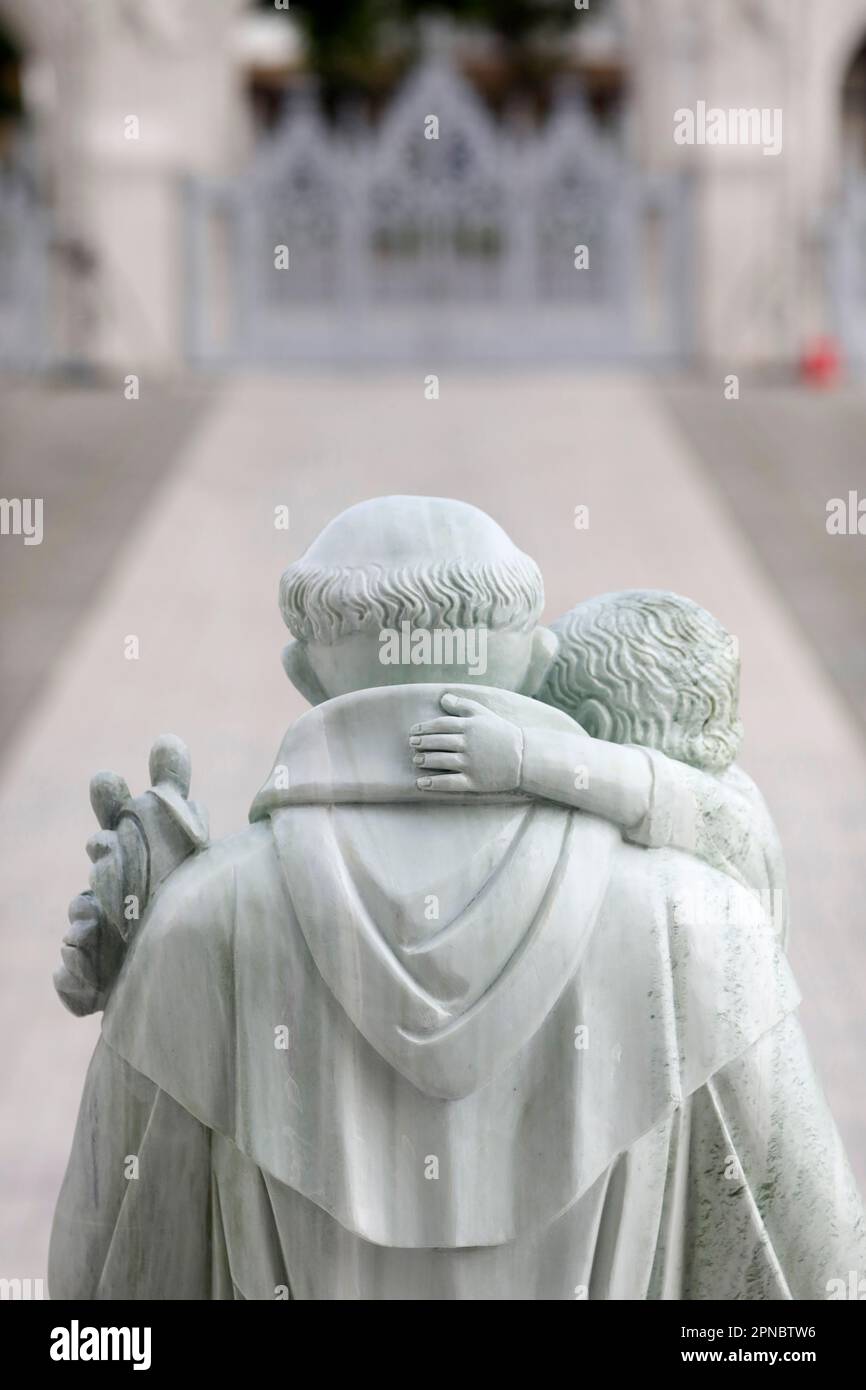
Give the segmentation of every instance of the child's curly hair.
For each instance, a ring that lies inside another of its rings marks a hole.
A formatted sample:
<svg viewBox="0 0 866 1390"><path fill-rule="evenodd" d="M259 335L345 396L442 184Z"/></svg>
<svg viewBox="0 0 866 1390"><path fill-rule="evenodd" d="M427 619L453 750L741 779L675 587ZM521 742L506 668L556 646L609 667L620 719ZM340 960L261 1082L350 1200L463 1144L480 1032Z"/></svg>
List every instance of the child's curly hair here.
<svg viewBox="0 0 866 1390"><path fill-rule="evenodd" d="M691 600L666 591L634 590L605 594L583 602L552 625L559 639L559 650L538 698L570 714L591 736L654 748L676 759L711 772L721 772L734 761L743 733L738 715L739 659L735 641L714 617Z"/></svg>

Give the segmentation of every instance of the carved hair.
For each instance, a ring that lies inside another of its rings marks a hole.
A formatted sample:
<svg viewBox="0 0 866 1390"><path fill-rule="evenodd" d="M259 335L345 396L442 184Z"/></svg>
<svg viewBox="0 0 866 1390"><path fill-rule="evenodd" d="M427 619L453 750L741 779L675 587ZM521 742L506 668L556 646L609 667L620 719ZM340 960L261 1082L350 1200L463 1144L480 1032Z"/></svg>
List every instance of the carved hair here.
<svg viewBox="0 0 866 1390"><path fill-rule="evenodd" d="M474 628L533 630L544 603L543 581L537 565L527 556L515 551L513 558L485 562L462 559L394 568L371 565L363 567L322 566L300 560L285 570L280 583L280 607L285 622L295 638L329 643L352 633L396 629L404 620L419 628Z"/></svg>
<svg viewBox="0 0 866 1390"><path fill-rule="evenodd" d="M734 760L743 734L738 714L739 662L734 641L713 616L688 599L664 591L636 590L602 595L582 603L552 625L561 643L540 698L568 713L594 737L658 749L673 758L709 771L721 771Z"/></svg>

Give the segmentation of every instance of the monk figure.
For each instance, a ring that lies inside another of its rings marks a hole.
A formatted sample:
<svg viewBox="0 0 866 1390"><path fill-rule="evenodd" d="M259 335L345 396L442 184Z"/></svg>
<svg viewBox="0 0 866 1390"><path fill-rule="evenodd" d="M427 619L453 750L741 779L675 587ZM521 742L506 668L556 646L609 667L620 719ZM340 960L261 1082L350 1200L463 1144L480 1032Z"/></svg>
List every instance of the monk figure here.
<svg viewBox="0 0 866 1390"><path fill-rule="evenodd" d="M126 827L127 789L104 779L97 802L118 840L100 844L113 872L93 883L88 925L68 942L57 986L79 1012L105 1006L52 1233L49 1280L56 1299L824 1299L866 1265L864 1212L797 1022L798 992L760 887L779 880L771 829L736 805L749 790L725 777L731 760L682 759L676 746L615 724L623 692L586 690L581 719L553 678L561 637L539 624L544 598L540 570L484 513L457 501L394 496L363 503L338 516L281 579L280 608L294 639L283 656L288 676L314 706L288 729L243 831L215 844L192 803L180 751L161 744L159 808ZM115 949L99 948L129 896L143 908ZM664 666L642 658L636 669L662 700ZM724 838L739 823L753 836L749 846ZM465 784L434 789L432 780L457 775Z"/></svg>

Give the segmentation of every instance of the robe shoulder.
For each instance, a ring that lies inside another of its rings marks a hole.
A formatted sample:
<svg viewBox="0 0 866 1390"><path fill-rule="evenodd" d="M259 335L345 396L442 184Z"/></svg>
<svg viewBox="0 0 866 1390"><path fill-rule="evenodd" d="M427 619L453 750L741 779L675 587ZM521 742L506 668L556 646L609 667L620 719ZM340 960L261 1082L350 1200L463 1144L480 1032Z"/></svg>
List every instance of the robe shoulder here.
<svg viewBox="0 0 866 1390"><path fill-rule="evenodd" d="M376 1244L423 1248L496 1245L545 1226L595 1182L613 1159L666 1119L684 1100L797 1006L796 990L755 900L731 880L678 852L617 844L614 867L583 956L538 1031L488 1083L451 1103L425 1093L391 1066L362 1035L321 975L300 922L303 845L291 838L291 863L281 860L273 828L267 821L198 855L171 876L145 916L104 1018L104 1037L116 1054L209 1129L222 1135L267 1174L331 1214L343 1227ZM324 874L309 885L338 932L347 928ZM429 1184L416 1155L438 1154L443 1170L461 1176L455 1183ZM578 1025L593 1042L582 1050L576 1044ZM497 1160L491 1167L489 1134L497 1134ZM394 1133L407 1137L395 1151Z"/></svg>
<svg viewBox="0 0 866 1390"><path fill-rule="evenodd" d="M163 1053L169 1077L182 1063L184 1050L195 1049L195 1040L218 1034L235 1036L239 937L248 970L257 974L274 966L273 956L292 914L268 822L264 822L219 842L182 864L161 887L143 917L103 1016L103 1033L109 1045L146 1075L164 1085L166 1073L154 1063L155 1054Z"/></svg>
<svg viewBox="0 0 866 1390"><path fill-rule="evenodd" d="M178 955L189 949L213 948L231 932L239 894L247 895L259 885L266 890L282 883L269 827L266 821L215 843L186 861L162 884L144 914L106 1012L106 1017L144 971L159 971L175 963Z"/></svg>

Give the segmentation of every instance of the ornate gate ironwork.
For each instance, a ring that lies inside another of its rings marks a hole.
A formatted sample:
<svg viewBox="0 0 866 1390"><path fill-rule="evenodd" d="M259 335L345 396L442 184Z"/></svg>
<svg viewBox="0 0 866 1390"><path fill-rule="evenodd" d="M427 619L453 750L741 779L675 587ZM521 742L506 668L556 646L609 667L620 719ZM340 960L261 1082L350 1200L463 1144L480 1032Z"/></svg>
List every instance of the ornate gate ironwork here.
<svg viewBox="0 0 866 1390"><path fill-rule="evenodd" d="M521 140L498 127L465 81L444 59L432 58L418 68L374 132L352 139L329 130L311 105L291 115L260 150L250 169L234 181L196 181L190 186L188 264L190 353L198 363L386 361L675 358L684 351L686 256L689 246L686 188L680 177L650 178L636 169L578 101L560 103L541 133ZM439 120L438 139L425 138L425 122L435 113ZM588 247L589 268L575 269L575 248ZM289 269L276 267L279 246L288 248Z"/></svg>

